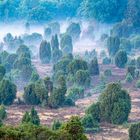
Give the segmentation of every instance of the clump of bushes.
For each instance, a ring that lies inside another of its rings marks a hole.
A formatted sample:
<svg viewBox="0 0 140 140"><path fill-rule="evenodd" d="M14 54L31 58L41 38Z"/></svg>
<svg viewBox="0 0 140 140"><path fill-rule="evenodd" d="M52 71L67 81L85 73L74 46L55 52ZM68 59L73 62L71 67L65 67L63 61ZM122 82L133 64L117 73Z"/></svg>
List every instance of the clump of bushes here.
<svg viewBox="0 0 140 140"><path fill-rule="evenodd" d="M65 124L64 122L62 126L59 130L55 130L53 131L49 129L48 128L37 124L37 125L32 124L34 123L24 123L18 126L4 126L0 127L0 135L1 133L0 138L1 140L10 139L29 139L35 139L35 140L39 139L39 140L43 139L50 140L48 139L57 140L62 139L75 140L79 139L80 140L88 140L85 134L84 135L84 130L81 122L79 117L75 116L72 116ZM35 113L36 114L35 110L34 109L33 114L34 114L32 118L33 118L33 122L37 120ZM30 113L28 114L30 114L29 116L32 114ZM54 127L57 128L59 127Z"/></svg>
<svg viewBox="0 0 140 140"><path fill-rule="evenodd" d="M140 140L140 130L139 132L140 127L140 123L134 123L136 124L132 124L129 129L129 139L132 140Z"/></svg>
<svg viewBox="0 0 140 140"><path fill-rule="evenodd" d="M51 58L51 48L50 43L49 43L46 41L42 41L40 45L39 53L40 59L43 64L46 64L50 62Z"/></svg>
<svg viewBox="0 0 140 140"><path fill-rule="evenodd" d="M101 95L99 99L100 107L101 122L102 121L106 121L110 123L117 124L121 124L127 121L128 119L129 114L131 109L131 100L129 94L125 90L121 88L120 84L116 83L112 83L108 85L106 89Z"/></svg>
<svg viewBox="0 0 140 140"><path fill-rule="evenodd" d="M131 83L133 80L133 78L131 74L129 73L127 73L125 81L129 83Z"/></svg>
<svg viewBox="0 0 140 140"><path fill-rule="evenodd" d="M86 113L92 115L92 118L98 122L103 121L114 124L121 124L127 121L128 119L129 114L131 109L131 100L129 95L126 90L122 89L120 84L118 83L111 83L111 85L110 83L102 94L101 94L97 103L92 105L88 108Z"/></svg>
<svg viewBox="0 0 140 140"><path fill-rule="evenodd" d="M133 78L135 78L135 73L136 67L135 66L131 66L131 65L127 67L127 73L130 73Z"/></svg>
<svg viewBox="0 0 140 140"><path fill-rule="evenodd" d="M4 79L0 81L0 104L9 105L11 105L14 101L16 97L17 88L16 85L9 80L5 79Z"/></svg>
<svg viewBox="0 0 140 140"><path fill-rule="evenodd" d="M70 35L66 34L65 34L63 35L62 35L60 43L60 48L61 46L62 51L64 54L68 54L73 52L73 48L72 39Z"/></svg>
<svg viewBox="0 0 140 140"><path fill-rule="evenodd" d="M127 63L127 53L125 51L121 50L117 52L115 56L115 62L116 66L120 68L124 68L126 63Z"/></svg>
<svg viewBox="0 0 140 140"><path fill-rule="evenodd" d="M27 123L25 124L29 123L34 125L38 125L36 126L40 125L40 119L38 115L38 112L33 108L35 107L33 107L30 112L26 111L22 119L22 123Z"/></svg>
<svg viewBox="0 0 140 140"><path fill-rule="evenodd" d="M52 124L52 126L51 126L53 131L59 130L62 125L62 123L58 120L54 120Z"/></svg>
<svg viewBox="0 0 140 140"><path fill-rule="evenodd" d="M109 65L111 63L111 59L107 57L105 57L102 61L103 64L105 65Z"/></svg>
<svg viewBox="0 0 140 140"><path fill-rule="evenodd" d="M134 37L131 39L131 40L133 47L133 48L138 49L140 48L140 36L139 35Z"/></svg>
<svg viewBox="0 0 140 140"><path fill-rule="evenodd" d="M86 70L87 71L83 70L78 70L75 75L75 83L80 86L89 87L90 85L90 75L88 71Z"/></svg>
<svg viewBox="0 0 140 140"><path fill-rule="evenodd" d="M2 121L6 119L7 118L7 114L6 109L4 105L1 105L0 108L0 120Z"/></svg>
<svg viewBox="0 0 140 140"><path fill-rule="evenodd" d="M136 83L136 87L139 88L140 88L140 81L139 79Z"/></svg>
<svg viewBox="0 0 140 140"><path fill-rule="evenodd" d="M92 60L91 61L89 65L89 71L90 75L95 76L95 75L99 75L100 71L99 73L99 67L97 58L96 57Z"/></svg>
<svg viewBox="0 0 140 140"><path fill-rule="evenodd" d="M104 76L108 77L112 76L112 71L110 69L106 69L104 72Z"/></svg>
<svg viewBox="0 0 140 140"><path fill-rule="evenodd" d="M93 119L92 115L88 114L84 116L81 120L81 122L83 126L86 133L88 133L93 132L91 133L98 131L99 129L99 123L97 121Z"/></svg>
<svg viewBox="0 0 140 140"><path fill-rule="evenodd" d="M114 56L118 51L120 46L120 39L118 37L114 37L110 36L112 37L108 37L107 41L107 45L108 51L110 56Z"/></svg>
<svg viewBox="0 0 140 140"><path fill-rule="evenodd" d="M79 23L71 23L67 29L66 32L68 34L71 36L72 36L73 41L77 41L75 40L79 39L81 31L81 27L80 27Z"/></svg>
<svg viewBox="0 0 140 140"><path fill-rule="evenodd" d="M31 105L36 105L44 103L46 103L47 105L48 101L48 90L47 90L43 81L36 81L38 82L30 83L24 88L24 95L23 95L25 103Z"/></svg>
<svg viewBox="0 0 140 140"><path fill-rule="evenodd" d="M84 89L80 87L74 87L70 88L67 92L67 97L72 99L74 101L78 100L76 99L84 98Z"/></svg>

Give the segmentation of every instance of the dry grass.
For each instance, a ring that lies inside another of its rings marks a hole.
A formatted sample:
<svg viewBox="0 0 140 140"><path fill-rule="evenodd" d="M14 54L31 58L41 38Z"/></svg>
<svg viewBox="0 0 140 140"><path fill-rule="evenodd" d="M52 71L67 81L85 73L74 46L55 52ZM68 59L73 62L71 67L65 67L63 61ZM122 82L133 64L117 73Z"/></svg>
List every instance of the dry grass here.
<svg viewBox="0 0 140 140"><path fill-rule="evenodd" d="M53 120L55 119L59 119L60 121L64 121L68 120L71 116L75 115L79 115L80 117L84 116L85 109L92 103L97 101L99 96L99 94L95 94L90 97L78 100L75 107L69 107L57 109L52 109L39 107L35 107L39 114L41 121L42 124L50 126ZM90 140L128 140L128 129L123 127L106 124L101 124L101 130L99 133L95 134L89 134L88 136ZM131 113L129 117L129 122L133 122L140 121L140 90L136 90L135 85L136 81L134 81L134 82L130 84L126 83L123 84L123 87L130 91L130 95L132 100L132 108ZM22 117L25 112L25 111L29 111L31 108L31 106L19 105L13 105L8 107L7 106L8 117L5 123L15 125L20 123ZM110 65L100 65L100 69L102 73L106 69L111 69L113 73L111 77L106 80L107 83L125 79L126 71L125 69L119 69L114 66ZM42 78L46 76L47 75L51 75L52 70L52 66L50 65L43 65L36 61L33 61L34 65L36 66L37 70ZM92 80L92 85L94 86L98 85L99 82L101 82L99 77L93 77ZM22 97L23 92L18 92L17 97ZM89 90L85 91L88 93Z"/></svg>

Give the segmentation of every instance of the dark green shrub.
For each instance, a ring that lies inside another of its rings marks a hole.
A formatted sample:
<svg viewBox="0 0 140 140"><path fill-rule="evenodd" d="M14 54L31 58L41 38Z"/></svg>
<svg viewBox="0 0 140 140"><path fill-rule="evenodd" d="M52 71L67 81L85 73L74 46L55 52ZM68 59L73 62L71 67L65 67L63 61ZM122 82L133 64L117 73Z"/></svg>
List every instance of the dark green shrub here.
<svg viewBox="0 0 140 140"><path fill-rule="evenodd" d="M87 139L85 135L83 135L84 130L82 126L82 124L79 117L75 116L71 117L69 121L63 126L63 130L64 130L69 133L67 134L70 134L72 139L73 140L79 140L77 139L82 140L87 140Z"/></svg>
<svg viewBox="0 0 140 140"><path fill-rule="evenodd" d="M62 88L54 88L53 91L49 97L49 104L48 102L49 106L49 107L53 108L57 108L64 105L65 99L65 94Z"/></svg>
<svg viewBox="0 0 140 140"><path fill-rule="evenodd" d="M24 40L24 44L28 45L32 45L36 46L37 45L41 43L39 42L41 42L43 38L42 35L36 32L35 33L29 34L24 34L22 37L23 42Z"/></svg>
<svg viewBox="0 0 140 140"><path fill-rule="evenodd" d="M140 80L138 80L136 84L136 87L139 88L140 88Z"/></svg>
<svg viewBox="0 0 140 140"><path fill-rule="evenodd" d="M88 71L86 70L87 71L83 70L78 70L75 75L75 83L80 86L89 87L90 85L90 75Z"/></svg>
<svg viewBox="0 0 140 140"><path fill-rule="evenodd" d="M26 111L22 118L22 123L30 123L31 119L30 113Z"/></svg>
<svg viewBox="0 0 140 140"><path fill-rule="evenodd" d="M129 61L128 59L128 64L126 65L131 66L135 66L136 64L136 60L134 59L130 59Z"/></svg>
<svg viewBox="0 0 140 140"><path fill-rule="evenodd" d="M109 65L111 63L111 59L107 57L105 57L102 62L104 65Z"/></svg>
<svg viewBox="0 0 140 140"><path fill-rule="evenodd" d="M77 41L75 40L79 39L81 31L80 25L77 23L71 23L67 29L66 32L68 34L72 37L73 41Z"/></svg>
<svg viewBox="0 0 140 140"><path fill-rule="evenodd" d="M112 36L115 36L128 38L129 37L133 30L133 26L131 25L127 25L126 22L121 22L119 23L118 23L112 28L111 33Z"/></svg>
<svg viewBox="0 0 140 140"><path fill-rule="evenodd" d="M63 106L65 101L66 95L65 97L67 89L65 77L61 75L58 77L58 79L56 84L57 86L57 88L53 88L53 91L49 97L49 106L52 108L58 108L59 106Z"/></svg>
<svg viewBox="0 0 140 140"><path fill-rule="evenodd" d="M84 128L85 132L94 132L95 128L97 130L98 127L99 129L99 125L97 121L92 118L92 115L88 114L84 116L81 120L81 122Z"/></svg>
<svg viewBox="0 0 140 140"><path fill-rule="evenodd" d="M40 45L39 55L40 57L41 62L45 64L50 62L51 58L51 50L50 43L49 43L46 41L42 41Z"/></svg>
<svg viewBox="0 0 140 140"><path fill-rule="evenodd" d="M49 93L52 93L53 89L53 83L50 78L51 77L46 77L45 76L44 81L45 86Z"/></svg>
<svg viewBox="0 0 140 140"><path fill-rule="evenodd" d="M67 92L67 97L73 100L74 101L75 101L81 98L84 98L84 89L80 87L72 87L74 88L70 88Z"/></svg>
<svg viewBox="0 0 140 140"><path fill-rule="evenodd" d="M100 57L103 58L105 58L107 55L105 51L103 49L100 53Z"/></svg>
<svg viewBox="0 0 140 140"><path fill-rule="evenodd" d="M40 103L39 99L36 94L35 91L35 85L36 84L32 83L30 84L24 88L24 95L23 96L26 104L28 104L35 105Z"/></svg>
<svg viewBox="0 0 140 140"><path fill-rule="evenodd" d="M89 67L89 69L90 75L95 76L95 75L99 75L100 71L99 73L99 67L97 58L95 58L90 62Z"/></svg>
<svg viewBox="0 0 140 140"><path fill-rule="evenodd" d="M59 50L59 45L58 36L56 35L54 36L52 36L51 43L52 52L56 51L54 50Z"/></svg>
<svg viewBox="0 0 140 140"><path fill-rule="evenodd" d="M0 80L2 80L6 73L6 68L5 70L4 66L0 65Z"/></svg>
<svg viewBox="0 0 140 140"><path fill-rule="evenodd" d="M129 73L127 73L125 81L129 83L131 83L133 80L133 78L131 74Z"/></svg>
<svg viewBox="0 0 140 140"><path fill-rule="evenodd" d="M119 49L120 43L120 39L117 37L109 37L107 41L107 45L108 51L110 56L114 56L117 52Z"/></svg>
<svg viewBox="0 0 140 140"><path fill-rule="evenodd" d="M121 88L120 84L116 83L112 83L108 85L106 89L101 95L99 99L100 108L101 114L101 119L102 121L106 121L110 123L117 124L121 124L127 121L128 119L129 114L131 109L131 100L129 95L125 90Z"/></svg>
<svg viewBox="0 0 140 140"><path fill-rule="evenodd" d="M66 106L75 106L75 102L71 99L72 98L66 97L64 104Z"/></svg>
<svg viewBox="0 0 140 140"><path fill-rule="evenodd" d="M17 53L18 57L21 57L22 55L22 58L25 53L27 57L27 54L29 59L31 58L30 53L30 52L29 48L25 45L22 45L20 46L19 47L16 52L16 55ZM24 55L24 57L25 57L25 56Z"/></svg>
<svg viewBox="0 0 140 140"><path fill-rule="evenodd" d="M108 34L105 34L105 33L101 35L100 39L101 41L105 41L108 37Z"/></svg>
<svg viewBox="0 0 140 140"><path fill-rule="evenodd" d="M127 52L128 53L130 53L132 48L132 46L130 40L123 38L120 40L120 49L121 49Z"/></svg>
<svg viewBox="0 0 140 140"><path fill-rule="evenodd" d="M7 72L11 71L14 67L14 64L17 59L18 55L16 54L9 54L9 56L8 56L5 64L4 65L5 67Z"/></svg>
<svg viewBox="0 0 140 140"><path fill-rule="evenodd" d="M124 68L126 63L127 63L127 53L124 51L121 50L117 52L115 56L115 62L116 66L120 68Z"/></svg>
<svg viewBox="0 0 140 140"><path fill-rule="evenodd" d="M0 62L3 64L5 64L7 59L9 55L7 51L4 51L0 53Z"/></svg>
<svg viewBox="0 0 140 140"><path fill-rule="evenodd" d="M59 120L54 120L51 127L53 131L55 131L59 129L60 129L60 128L62 124Z"/></svg>
<svg viewBox="0 0 140 140"><path fill-rule="evenodd" d="M34 108L34 106L31 110L30 114L30 118L31 118L30 122L35 125L40 125L40 120L38 114L38 113Z"/></svg>
<svg viewBox="0 0 140 140"><path fill-rule="evenodd" d="M44 104L44 101L47 105L48 101L48 91L45 86L43 81L36 81L38 82L31 83L24 88L24 97L23 95L26 104L33 105L43 104L42 103Z"/></svg>
<svg viewBox="0 0 140 140"><path fill-rule="evenodd" d="M66 77L64 72L61 70L58 71L53 73L53 78L52 76L54 84L56 82L57 82L59 77L61 76L65 76Z"/></svg>
<svg viewBox="0 0 140 140"><path fill-rule="evenodd" d="M11 81L4 79L0 81L0 104L9 105L11 105L14 101L16 97L16 91L17 93L16 85L11 82Z"/></svg>
<svg viewBox="0 0 140 140"><path fill-rule="evenodd" d="M132 38L131 42L132 42L133 47L136 49L140 48L140 36L134 36L136 37Z"/></svg>
<svg viewBox="0 0 140 140"><path fill-rule="evenodd" d="M59 50L55 49L56 50L52 51L52 61L53 63L57 63L62 57L62 51L58 49Z"/></svg>
<svg viewBox="0 0 140 140"><path fill-rule="evenodd" d="M35 82L39 80L40 78L38 73L36 72L32 72L31 79L30 80L31 82Z"/></svg>
<svg viewBox="0 0 140 140"><path fill-rule="evenodd" d="M73 52L73 48L72 39L70 35L66 34L65 34L61 37L60 46L61 48L63 53L66 54L72 53Z"/></svg>
<svg viewBox="0 0 140 140"><path fill-rule="evenodd" d="M108 77L112 76L112 72L111 69L107 69L104 71L104 75L107 77Z"/></svg>
<svg viewBox="0 0 140 140"><path fill-rule="evenodd" d="M135 66L128 66L127 69L127 73L130 73L134 79L135 76L135 70L136 70Z"/></svg>
<svg viewBox="0 0 140 140"><path fill-rule="evenodd" d="M140 123L135 123L137 124L132 124L129 129L129 139L132 140L140 140Z"/></svg>
<svg viewBox="0 0 140 140"><path fill-rule="evenodd" d="M136 61L136 65L139 70L140 68L140 57L138 57Z"/></svg>
<svg viewBox="0 0 140 140"><path fill-rule="evenodd" d="M67 74L68 72L68 66L71 61L71 60L67 58L63 58L55 64L53 68L54 72L56 72L60 71L60 70L64 72L64 74Z"/></svg>
<svg viewBox="0 0 140 140"><path fill-rule="evenodd" d="M78 70L88 70L88 66L86 61L79 59L73 59L75 60L71 60L73 61L69 63L68 67L68 71L69 73L74 75Z"/></svg>
<svg viewBox="0 0 140 140"><path fill-rule="evenodd" d="M35 107L32 107L30 112L28 112L26 111L22 119L22 123L25 124L23 123L28 123L29 125L29 123L34 125L38 125L36 126L40 125L40 120L38 114L38 112L33 108Z"/></svg>
<svg viewBox="0 0 140 140"><path fill-rule="evenodd" d="M0 120L3 120L7 118L7 114L6 109L2 104L0 107Z"/></svg>
<svg viewBox="0 0 140 140"><path fill-rule="evenodd" d="M97 103L94 103L87 108L86 113L87 114L91 114L91 115L93 119L94 120L98 122L100 122L100 105L97 101Z"/></svg>

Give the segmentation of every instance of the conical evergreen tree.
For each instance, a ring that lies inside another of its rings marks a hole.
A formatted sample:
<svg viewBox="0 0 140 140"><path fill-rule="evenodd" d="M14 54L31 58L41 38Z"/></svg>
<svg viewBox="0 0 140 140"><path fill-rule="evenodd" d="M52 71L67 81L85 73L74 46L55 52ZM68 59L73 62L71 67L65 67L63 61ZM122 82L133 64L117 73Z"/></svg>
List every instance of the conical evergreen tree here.
<svg viewBox="0 0 140 140"><path fill-rule="evenodd" d="M54 120L52 124L52 130L56 131L57 130L61 127L62 124L61 123L59 120Z"/></svg>
<svg viewBox="0 0 140 140"><path fill-rule="evenodd" d="M31 110L30 116L31 118L31 123L35 125L40 125L40 120L37 112L34 108L34 106Z"/></svg>
<svg viewBox="0 0 140 140"><path fill-rule="evenodd" d="M39 53L41 62L47 64L45 63L49 63L51 59L51 48L50 43L49 43L46 41L42 41L40 45L40 48Z"/></svg>
<svg viewBox="0 0 140 140"><path fill-rule="evenodd" d="M57 50L59 50L59 43L57 35L53 36L52 35L51 44L52 51Z"/></svg>
<svg viewBox="0 0 140 140"><path fill-rule="evenodd" d="M30 123L31 119L30 115L28 111L26 111L22 119L22 123Z"/></svg>
<svg viewBox="0 0 140 140"><path fill-rule="evenodd" d="M92 76L97 75L99 75L99 67L97 58L95 57L90 63L89 67L89 71Z"/></svg>

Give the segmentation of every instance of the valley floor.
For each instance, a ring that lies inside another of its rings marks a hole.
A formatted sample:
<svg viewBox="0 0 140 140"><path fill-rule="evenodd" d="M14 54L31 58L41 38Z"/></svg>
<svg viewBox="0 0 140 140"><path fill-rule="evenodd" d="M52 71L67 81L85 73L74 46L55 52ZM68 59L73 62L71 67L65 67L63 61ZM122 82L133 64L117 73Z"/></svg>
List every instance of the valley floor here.
<svg viewBox="0 0 140 140"><path fill-rule="evenodd" d="M68 120L72 115L78 115L82 117L84 114L86 107L88 107L92 103L97 101L100 94L101 93L94 93L89 97L83 98L85 99L80 99L76 102L76 106L74 107L68 107L57 109L53 109L45 108L37 106L35 107L39 114L41 121L42 124L45 125L50 126L52 122L54 119L58 119L62 121ZM125 125L121 126L116 126L108 124L101 124L101 131L95 134L89 134L88 136L90 140L128 140L128 129ZM127 89L131 97L132 103L132 108L131 113L129 117L129 123L132 123L140 121L140 90L137 90L135 87L136 80L134 80L131 84L127 83L123 83L122 86L126 89ZM6 124L16 125L20 123L22 117L25 112L26 111L30 110L32 106L22 105L18 105L14 104L14 105L7 107L8 117L5 121ZM121 80L122 81L125 79L126 71L125 69L119 69L112 65L100 65L100 69L102 73L105 69L111 69L112 71L112 76L107 79L106 81L107 83ZM42 65L37 61L33 61L34 65L36 66L37 70L42 78L46 76L47 75L51 75L52 67L51 65ZM92 77L92 82L91 86L97 86L99 82L101 82L99 77ZM87 93L93 90L89 89L85 92ZM19 92L17 96L20 96Z"/></svg>

